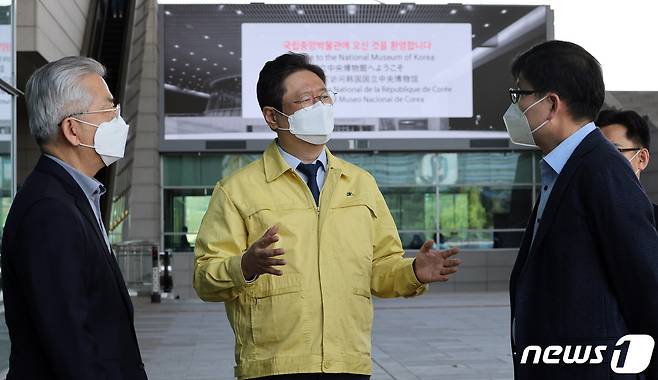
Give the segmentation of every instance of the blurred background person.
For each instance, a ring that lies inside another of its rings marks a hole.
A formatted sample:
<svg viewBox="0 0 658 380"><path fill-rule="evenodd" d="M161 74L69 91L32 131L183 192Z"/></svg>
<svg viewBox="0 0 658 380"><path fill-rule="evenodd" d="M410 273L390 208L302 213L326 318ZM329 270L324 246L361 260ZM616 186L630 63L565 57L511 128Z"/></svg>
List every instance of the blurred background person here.
<svg viewBox="0 0 658 380"><path fill-rule="evenodd" d="M640 179L641 172L647 168L650 160L650 131L647 117L643 117L633 110L619 110L612 109L601 111L596 119L595 124L599 127L606 138L615 145L620 152L628 159L636 176ZM654 210L654 218L658 221L658 205L653 204Z"/></svg>

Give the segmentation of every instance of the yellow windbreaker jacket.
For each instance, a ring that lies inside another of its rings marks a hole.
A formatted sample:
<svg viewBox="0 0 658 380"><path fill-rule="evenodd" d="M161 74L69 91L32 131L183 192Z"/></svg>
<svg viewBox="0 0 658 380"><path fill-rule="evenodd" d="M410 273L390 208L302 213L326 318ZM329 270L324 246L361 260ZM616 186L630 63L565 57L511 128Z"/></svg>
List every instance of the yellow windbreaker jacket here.
<svg viewBox="0 0 658 380"><path fill-rule="evenodd" d="M196 242L194 284L197 293L204 301L225 301L227 315L235 334L236 356L235 376L242 379L280 374L303 373L340 373L371 374L371 334L373 315L372 294L381 297L412 296L420 294L427 288L415 277L411 258L403 258L404 253L394 221L373 177L364 170L335 157L327 150L328 167L320 198L320 207L316 207L313 197L306 184L285 161L274 141L260 158L217 184L202 222ZM284 248L287 265L282 267L283 276L262 275L253 282L247 284L241 270L241 255L274 224L279 226L279 240L271 248Z"/></svg>

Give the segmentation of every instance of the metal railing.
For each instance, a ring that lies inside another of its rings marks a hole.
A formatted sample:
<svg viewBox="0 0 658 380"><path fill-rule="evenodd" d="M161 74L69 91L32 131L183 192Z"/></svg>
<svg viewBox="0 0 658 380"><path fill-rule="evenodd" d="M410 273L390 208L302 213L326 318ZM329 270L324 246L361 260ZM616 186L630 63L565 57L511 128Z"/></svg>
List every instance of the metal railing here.
<svg viewBox="0 0 658 380"><path fill-rule="evenodd" d="M161 293L168 294L172 292L173 286L173 278L172 274L173 264L173 256L171 250L160 252L156 243L145 241L128 241L112 245L117 261L128 290L131 295L151 295L152 302L160 302Z"/></svg>
<svg viewBox="0 0 658 380"><path fill-rule="evenodd" d="M118 264L125 282L131 295L140 294L147 294L151 292L153 283L152 276L153 271L152 252L158 249L157 245L151 242L141 241L132 241L128 242L124 242L112 245L115 253Z"/></svg>

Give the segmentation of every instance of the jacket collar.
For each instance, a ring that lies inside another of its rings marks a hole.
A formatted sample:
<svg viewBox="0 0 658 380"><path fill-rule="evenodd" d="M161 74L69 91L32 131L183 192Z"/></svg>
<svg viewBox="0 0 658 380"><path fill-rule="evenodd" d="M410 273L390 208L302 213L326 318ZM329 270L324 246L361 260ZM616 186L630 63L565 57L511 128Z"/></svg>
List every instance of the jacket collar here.
<svg viewBox="0 0 658 380"><path fill-rule="evenodd" d="M86 199L86 195L80 186L70 174L58 163L42 154L34 170L54 176L59 182L63 184L66 191L76 198Z"/></svg>
<svg viewBox="0 0 658 380"><path fill-rule="evenodd" d="M267 183L272 182L288 170L293 170L288 164L282 156L277 146L276 141L273 141L268 147L263 154L264 169ZM342 175L349 176L350 172L349 168L345 164L342 160L332 155L328 148L324 147L327 157L327 172L332 169L337 170Z"/></svg>

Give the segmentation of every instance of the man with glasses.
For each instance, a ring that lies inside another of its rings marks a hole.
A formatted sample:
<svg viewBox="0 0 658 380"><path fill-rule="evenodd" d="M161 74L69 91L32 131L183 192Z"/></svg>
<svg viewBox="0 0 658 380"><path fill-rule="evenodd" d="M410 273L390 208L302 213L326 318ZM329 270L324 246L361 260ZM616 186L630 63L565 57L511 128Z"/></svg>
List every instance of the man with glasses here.
<svg viewBox="0 0 658 380"><path fill-rule="evenodd" d="M645 335L654 340L658 339L658 236L654 226L653 209L627 161L592 123L604 101L604 85L599 62L580 46L564 41L549 41L533 47L515 59L511 69L517 87L510 89L511 104L503 118L512 142L542 150L540 194L530 218L510 279L511 319L511 339L515 379L606 379L629 378L613 370L627 364L634 366L629 371L642 372L647 379L658 380L658 363L655 351L652 362L650 350L643 356L635 349L624 348L622 337L631 334ZM624 351L627 359L613 358L614 351Z"/></svg>
<svg viewBox="0 0 658 380"><path fill-rule="evenodd" d="M371 373L371 335L373 311L372 296L389 297L419 295L426 289L425 283L448 280L449 275L456 272L460 260L449 257L457 253L457 249L437 251L431 249L432 241L426 241L415 259L405 257L393 219L373 177L367 172L332 155L326 147L334 127L333 110L336 94L326 88L324 72L304 55L289 53L264 64L257 85L257 97L266 123L277 135L261 158L216 185L196 241L194 287L203 300L225 302L227 315L236 336L236 359L235 376L241 379L262 378L285 379L367 379Z"/></svg>
<svg viewBox="0 0 658 380"><path fill-rule="evenodd" d="M595 123L599 127L606 138L615 145L618 149L629 161L636 176L640 179L640 173L646 169L649 163L650 157L650 134L649 125L646 117L640 116L637 112L630 110L617 110L611 109L600 112ZM654 217L658 222L658 205L653 204L654 210Z"/></svg>
<svg viewBox="0 0 658 380"><path fill-rule="evenodd" d="M101 217L100 198L105 191L104 186L93 177L99 170L123 157L128 129L103 78L106 69L99 63L86 57L66 57L37 69L27 83L25 92L30 131L43 153L35 168L22 185L13 202L6 221L2 244L2 267L5 315L11 341L8 380L30 379L85 380L95 379L122 380L145 380L146 376L134 328L133 307L108 239Z"/></svg>

